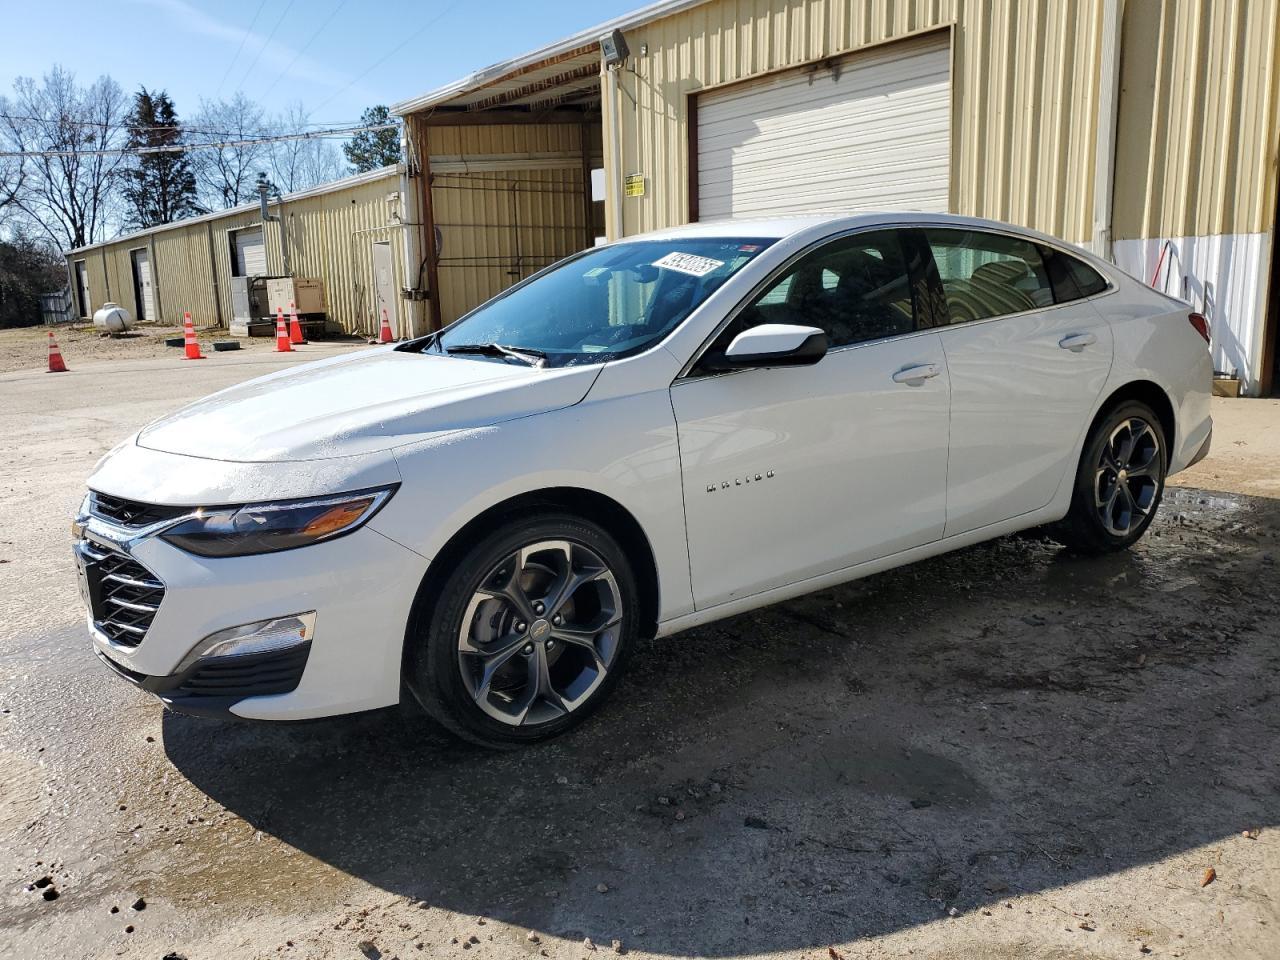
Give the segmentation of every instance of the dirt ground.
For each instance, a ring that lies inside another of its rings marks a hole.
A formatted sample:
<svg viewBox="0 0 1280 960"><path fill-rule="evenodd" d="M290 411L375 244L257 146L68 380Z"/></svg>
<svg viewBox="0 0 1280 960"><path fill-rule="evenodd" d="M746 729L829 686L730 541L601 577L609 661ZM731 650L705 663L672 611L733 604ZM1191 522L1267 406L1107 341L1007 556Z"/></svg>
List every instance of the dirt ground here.
<svg viewBox="0 0 1280 960"><path fill-rule="evenodd" d="M0 956L186 958L587 958L623 951L636 957L923 958L1269 958L1280 956L1280 582L1280 503L1276 490L1280 406L1270 401L1218 401L1214 456L1171 488L1151 534L1125 555L1084 560L1029 536L996 541L643 646L616 698L570 738L514 754L492 755L455 742L408 708L288 726L242 725L176 717L105 672L92 658L73 581L66 525L95 459L138 425L181 402L278 365L325 354L316 344L289 358L262 352L195 365L167 360L73 366L72 375L0 374L0 918Z"/></svg>
<svg viewBox="0 0 1280 960"><path fill-rule="evenodd" d="M183 327L146 324L136 326L122 335L109 336L90 324L42 326L0 330L0 374L47 370L48 336L51 329L68 368L73 369L79 364L86 362L152 359L181 356L181 348L165 346L164 339L183 336ZM214 340L238 340L242 352L275 351L275 340L269 337L231 338L224 329L205 329L197 331L203 354L210 354Z"/></svg>

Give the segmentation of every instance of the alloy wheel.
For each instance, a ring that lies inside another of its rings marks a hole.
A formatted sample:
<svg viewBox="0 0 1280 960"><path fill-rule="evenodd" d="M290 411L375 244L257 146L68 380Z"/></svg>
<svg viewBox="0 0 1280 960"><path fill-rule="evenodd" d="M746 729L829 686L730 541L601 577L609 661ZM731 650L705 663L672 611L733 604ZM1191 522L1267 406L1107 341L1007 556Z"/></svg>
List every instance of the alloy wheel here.
<svg viewBox="0 0 1280 960"><path fill-rule="evenodd" d="M1103 446L1095 474L1094 485L1095 507L1102 526L1111 535L1118 538L1126 537L1144 521L1154 507L1162 482L1161 441L1159 432L1152 424L1138 417L1129 417L1114 429Z"/></svg>
<svg viewBox="0 0 1280 960"><path fill-rule="evenodd" d="M529 726L547 723L567 715L585 703L604 680L617 655L622 624L622 600L615 576L596 552L569 540L546 540L527 545L506 556L487 573L466 607L458 637L458 666L467 691L485 714L512 726Z"/></svg>

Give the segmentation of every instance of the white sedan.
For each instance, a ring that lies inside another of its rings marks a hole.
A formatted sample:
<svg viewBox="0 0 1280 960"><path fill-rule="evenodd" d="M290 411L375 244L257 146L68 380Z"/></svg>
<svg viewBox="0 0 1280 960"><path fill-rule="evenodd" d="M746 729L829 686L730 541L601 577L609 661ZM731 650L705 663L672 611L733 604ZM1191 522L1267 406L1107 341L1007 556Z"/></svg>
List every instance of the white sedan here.
<svg viewBox="0 0 1280 960"><path fill-rule="evenodd" d="M1126 548L1143 535L1158 508L1166 478L1208 453L1211 368L1204 318L1086 253L1041 234L972 218L916 215L854 216L694 225L592 248L544 270L431 337L291 368L217 393L141 430L98 464L77 522L75 551L95 649L105 665L181 712L271 720L310 718L394 705L405 689L449 730L484 745L509 746L553 736L577 724L610 693L639 637L665 635L1018 530L1042 526L1071 548L1092 554Z"/></svg>

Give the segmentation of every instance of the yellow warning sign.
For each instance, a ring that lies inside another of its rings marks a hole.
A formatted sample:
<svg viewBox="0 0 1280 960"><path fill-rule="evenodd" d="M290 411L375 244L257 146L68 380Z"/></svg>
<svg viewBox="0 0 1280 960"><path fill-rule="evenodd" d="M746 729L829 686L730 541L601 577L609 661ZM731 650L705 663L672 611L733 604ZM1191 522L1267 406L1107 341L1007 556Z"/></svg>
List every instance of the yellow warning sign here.
<svg viewBox="0 0 1280 960"><path fill-rule="evenodd" d="M645 178L643 174L632 174L626 176L624 181L625 185L625 197L640 197L645 195Z"/></svg>

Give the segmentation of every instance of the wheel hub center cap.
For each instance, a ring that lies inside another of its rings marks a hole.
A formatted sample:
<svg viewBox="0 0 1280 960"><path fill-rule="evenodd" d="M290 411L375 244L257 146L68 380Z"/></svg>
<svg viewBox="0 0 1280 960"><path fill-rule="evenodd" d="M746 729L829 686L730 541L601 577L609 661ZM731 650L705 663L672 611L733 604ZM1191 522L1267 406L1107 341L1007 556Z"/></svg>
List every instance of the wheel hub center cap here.
<svg viewBox="0 0 1280 960"><path fill-rule="evenodd" d="M1118 474L1118 480L1122 482L1126 481L1128 475L1127 470L1121 469Z"/></svg>
<svg viewBox="0 0 1280 960"><path fill-rule="evenodd" d="M532 623L529 629L529 635L531 639L540 641L549 636L552 628L550 622L545 619L539 619Z"/></svg>

